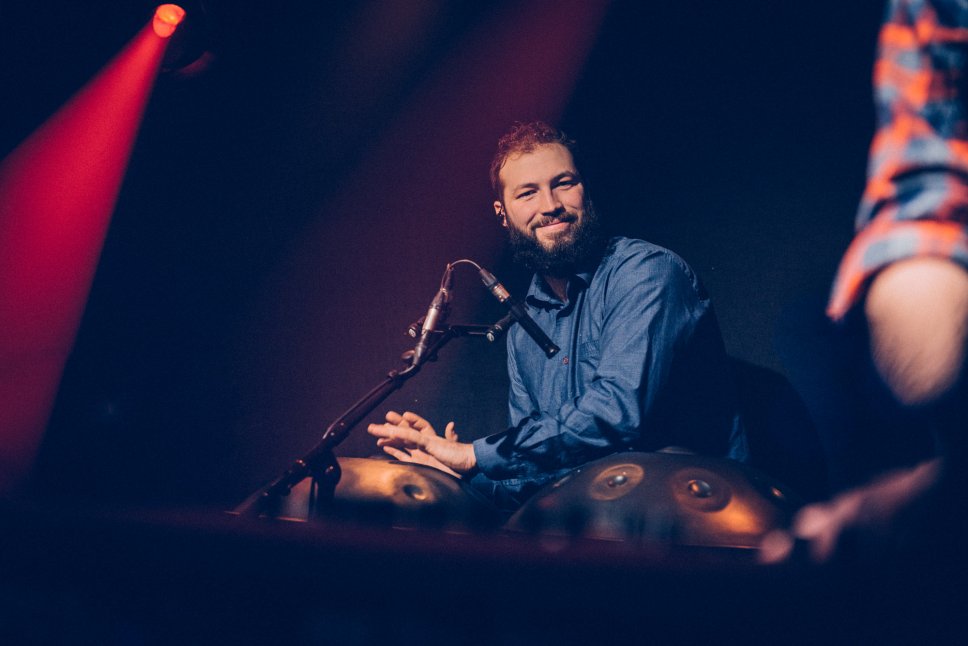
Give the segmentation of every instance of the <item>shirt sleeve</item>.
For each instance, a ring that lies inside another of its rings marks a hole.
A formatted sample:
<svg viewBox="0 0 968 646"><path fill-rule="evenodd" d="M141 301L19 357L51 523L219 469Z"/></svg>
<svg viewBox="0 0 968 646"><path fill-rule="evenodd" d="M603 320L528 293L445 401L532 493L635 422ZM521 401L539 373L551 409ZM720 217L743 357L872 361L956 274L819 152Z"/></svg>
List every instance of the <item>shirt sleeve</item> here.
<svg viewBox="0 0 968 646"><path fill-rule="evenodd" d="M950 0L891 0L880 34L874 76L877 129L871 146L867 183L856 220L857 234L841 261L828 305L828 316L839 321L861 300L873 275L893 262L917 256L933 256L951 259L968 267L968 240L965 227L968 222L968 118L966 104L968 85L968 3Z"/></svg>
<svg viewBox="0 0 968 646"><path fill-rule="evenodd" d="M702 315L709 307L708 300L700 297L697 283L680 258L667 252L635 253L612 269L608 281L598 350L600 354L598 368L584 392L555 411L534 411L520 383L515 383L512 364L511 415L516 425L506 431L475 441L474 448L479 468L489 478L499 480L530 477L572 467L631 445L648 427L649 416L669 376L675 354L688 340Z"/></svg>

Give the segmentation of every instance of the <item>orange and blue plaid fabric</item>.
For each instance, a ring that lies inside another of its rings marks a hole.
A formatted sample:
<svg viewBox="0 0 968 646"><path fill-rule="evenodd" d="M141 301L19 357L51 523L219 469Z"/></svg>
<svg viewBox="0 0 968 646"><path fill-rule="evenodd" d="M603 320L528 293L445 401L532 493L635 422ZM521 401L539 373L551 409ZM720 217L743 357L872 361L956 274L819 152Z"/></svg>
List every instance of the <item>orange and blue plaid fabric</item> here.
<svg viewBox="0 0 968 646"><path fill-rule="evenodd" d="M890 0L879 38L874 75L877 128L871 147L867 183L856 220L857 234L841 261L826 312L833 320L841 320L861 299L873 275L893 262L917 256L946 257L968 268L968 0Z"/></svg>

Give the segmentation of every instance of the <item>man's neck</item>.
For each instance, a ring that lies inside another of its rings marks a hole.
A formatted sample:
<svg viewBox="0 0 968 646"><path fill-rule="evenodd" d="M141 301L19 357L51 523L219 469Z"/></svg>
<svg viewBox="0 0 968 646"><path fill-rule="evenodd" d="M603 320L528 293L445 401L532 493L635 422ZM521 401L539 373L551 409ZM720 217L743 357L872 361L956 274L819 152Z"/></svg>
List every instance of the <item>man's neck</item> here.
<svg viewBox="0 0 968 646"><path fill-rule="evenodd" d="M569 281L567 278L550 276L542 274L542 277L555 295L563 302L567 301L567 289Z"/></svg>

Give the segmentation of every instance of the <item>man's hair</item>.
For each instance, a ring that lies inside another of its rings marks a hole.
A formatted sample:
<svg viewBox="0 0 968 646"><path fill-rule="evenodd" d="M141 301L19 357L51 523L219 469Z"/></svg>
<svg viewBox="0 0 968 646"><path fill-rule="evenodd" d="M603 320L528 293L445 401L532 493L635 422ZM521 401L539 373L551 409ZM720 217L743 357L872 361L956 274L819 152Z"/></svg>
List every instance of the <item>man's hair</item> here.
<svg viewBox="0 0 968 646"><path fill-rule="evenodd" d="M516 122L508 132L499 139L496 152L490 165L490 179L492 188L498 200L503 200L503 194L499 173L510 156L533 152L539 145L554 144L559 144L567 148L574 158L576 143L563 132L541 121L535 121L528 123Z"/></svg>

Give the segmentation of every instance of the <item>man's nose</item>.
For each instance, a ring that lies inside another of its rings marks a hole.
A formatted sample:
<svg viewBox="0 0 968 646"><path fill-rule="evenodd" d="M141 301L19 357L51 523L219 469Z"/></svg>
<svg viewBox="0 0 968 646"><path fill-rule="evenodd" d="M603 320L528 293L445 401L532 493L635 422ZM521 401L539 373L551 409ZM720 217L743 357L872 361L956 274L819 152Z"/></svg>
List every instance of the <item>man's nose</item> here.
<svg viewBox="0 0 968 646"><path fill-rule="evenodd" d="M540 191L540 200L539 207L542 213L548 214L552 214L557 212L563 208L561 202L558 198L553 190L547 189Z"/></svg>

